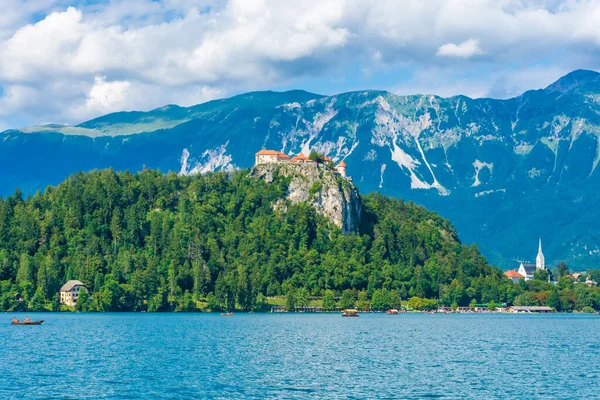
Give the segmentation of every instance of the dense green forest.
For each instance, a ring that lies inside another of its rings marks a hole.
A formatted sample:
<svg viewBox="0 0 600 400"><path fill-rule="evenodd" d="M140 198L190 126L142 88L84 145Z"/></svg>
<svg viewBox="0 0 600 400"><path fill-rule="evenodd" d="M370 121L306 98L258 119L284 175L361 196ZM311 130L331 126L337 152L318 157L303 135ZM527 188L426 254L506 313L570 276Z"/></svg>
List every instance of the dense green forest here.
<svg viewBox="0 0 600 400"><path fill-rule="evenodd" d="M289 178L277 175L271 184L253 177L248 170L186 177L147 170L137 174L115 172L111 169L73 175L61 184L26 198L18 190L13 196L0 200L0 310L56 310L60 308L58 292L63 283L71 279L82 280L90 290L90 296L81 295L77 307L84 311L192 311L200 308L218 310L258 310L266 308L267 296L285 296L289 305L306 305L312 296L320 298L325 309L338 305L380 309L393 307L410 298L415 308L427 308L440 303L454 306L493 301L524 304L551 304L558 309L569 310L600 306L598 289L564 280L557 287L541 280L514 285L499 269L489 266L476 247L462 245L449 222L417 205L375 194L363 195L360 233L345 234L308 204L287 204L286 208L272 206L278 200L284 198Z"/></svg>

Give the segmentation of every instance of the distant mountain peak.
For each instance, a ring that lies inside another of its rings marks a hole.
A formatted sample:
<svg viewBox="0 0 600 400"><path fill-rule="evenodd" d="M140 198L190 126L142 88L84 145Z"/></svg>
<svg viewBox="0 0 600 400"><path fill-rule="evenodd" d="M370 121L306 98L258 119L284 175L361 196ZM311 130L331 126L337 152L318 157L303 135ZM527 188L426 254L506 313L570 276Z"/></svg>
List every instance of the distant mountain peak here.
<svg viewBox="0 0 600 400"><path fill-rule="evenodd" d="M583 84L590 82L598 81L600 76L599 72L589 70L579 69L571 72L564 76L560 78L556 81L545 88L545 91L550 92L560 92L564 93L569 91Z"/></svg>

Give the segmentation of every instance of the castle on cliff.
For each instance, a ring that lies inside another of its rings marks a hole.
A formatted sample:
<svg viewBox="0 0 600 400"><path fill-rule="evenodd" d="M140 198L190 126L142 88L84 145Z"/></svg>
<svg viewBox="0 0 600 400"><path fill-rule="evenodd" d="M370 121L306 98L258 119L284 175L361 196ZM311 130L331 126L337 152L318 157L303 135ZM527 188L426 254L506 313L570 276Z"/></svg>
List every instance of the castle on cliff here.
<svg viewBox="0 0 600 400"><path fill-rule="evenodd" d="M297 155L291 157L281 152L273 150L262 149L255 154L255 165L269 163L290 163L313 164L318 164L317 161L312 160L301 152ZM345 178L350 179L347 175L347 167L346 162L342 161L333 169L341 176ZM334 162L327 156L321 156L324 163Z"/></svg>

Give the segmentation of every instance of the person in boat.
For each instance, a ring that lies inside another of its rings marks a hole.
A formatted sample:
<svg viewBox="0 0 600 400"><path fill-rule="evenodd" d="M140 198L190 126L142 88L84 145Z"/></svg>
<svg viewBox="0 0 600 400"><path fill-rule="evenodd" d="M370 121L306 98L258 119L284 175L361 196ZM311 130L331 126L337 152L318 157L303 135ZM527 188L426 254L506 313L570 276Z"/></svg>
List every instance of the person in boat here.
<svg viewBox="0 0 600 400"><path fill-rule="evenodd" d="M13 317L13 321L11 322L16 323L20 323L20 321L15 317Z"/></svg>
<svg viewBox="0 0 600 400"><path fill-rule="evenodd" d="M27 315L24 321L25 322L27 323L30 322L30 319Z"/></svg>

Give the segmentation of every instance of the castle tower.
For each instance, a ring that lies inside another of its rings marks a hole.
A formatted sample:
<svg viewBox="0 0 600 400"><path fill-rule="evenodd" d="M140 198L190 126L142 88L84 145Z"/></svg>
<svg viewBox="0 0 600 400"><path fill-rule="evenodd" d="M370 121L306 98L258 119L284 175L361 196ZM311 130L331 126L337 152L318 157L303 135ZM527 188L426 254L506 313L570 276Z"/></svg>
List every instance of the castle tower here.
<svg viewBox="0 0 600 400"><path fill-rule="evenodd" d="M343 177L346 177L346 173L347 167L344 161L342 160L336 167L337 172Z"/></svg>
<svg viewBox="0 0 600 400"><path fill-rule="evenodd" d="M545 259L542 250L542 246L541 237L539 240L539 246L538 253L536 259L536 269L546 269L545 264Z"/></svg>

